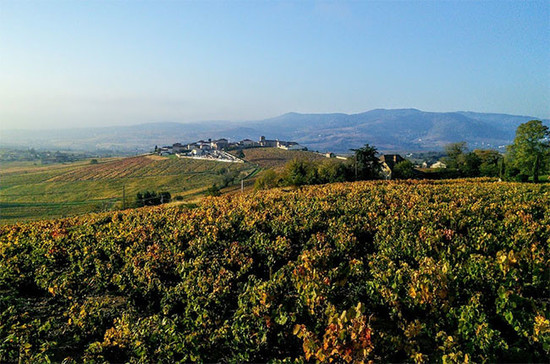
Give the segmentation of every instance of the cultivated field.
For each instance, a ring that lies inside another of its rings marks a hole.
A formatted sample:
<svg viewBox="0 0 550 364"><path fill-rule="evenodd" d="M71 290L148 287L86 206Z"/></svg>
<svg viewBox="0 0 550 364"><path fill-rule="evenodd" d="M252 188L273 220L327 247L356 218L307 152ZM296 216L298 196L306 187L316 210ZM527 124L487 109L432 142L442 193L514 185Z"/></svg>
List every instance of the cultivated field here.
<svg viewBox="0 0 550 364"><path fill-rule="evenodd" d="M244 188L248 190L253 186L255 173L263 168L282 169L287 162L295 158L311 160L326 160L323 156L314 153L301 151L288 151L276 148L258 148L245 150L247 164L224 163L205 160L169 158L153 155L124 158L113 158L99 159L99 163L91 164L89 160L65 164L42 165L31 162L12 162L2 164L0 170L0 224L59 217L73 216L86 213L106 211L131 206L137 193L145 190L170 192L173 197L180 196L185 201L195 201L204 195L206 189L214 184L223 185L224 175L236 173L242 178L247 177ZM237 185L224 188L223 193L235 193L240 191L240 183L236 181ZM125 188L125 200L123 204L123 188Z"/></svg>
<svg viewBox="0 0 550 364"><path fill-rule="evenodd" d="M290 151L278 148L252 148L250 149L244 149L245 160L258 165L263 168L268 169L281 169L288 162L294 159L300 159L313 161L328 160L325 156L316 153L305 151Z"/></svg>
<svg viewBox="0 0 550 364"><path fill-rule="evenodd" d="M139 157L100 159L98 164L90 164L90 160L66 164L57 164L45 166L19 162L2 164L0 171L0 223L5 223L56 217L69 216L91 212L105 211L131 205L137 193L145 190L170 192L173 197L180 196L185 200L195 199L214 183L220 184L225 174L233 172L245 177L255 170L255 166L248 164L218 163L219 162L149 156L137 156ZM123 187L126 199L123 204Z"/></svg>
<svg viewBox="0 0 550 364"><path fill-rule="evenodd" d="M282 189L208 199L195 209L158 207L90 215L68 219L0 227L0 362L106 362L308 362L547 362L550 352L550 185L500 183L489 180L362 182Z"/></svg>

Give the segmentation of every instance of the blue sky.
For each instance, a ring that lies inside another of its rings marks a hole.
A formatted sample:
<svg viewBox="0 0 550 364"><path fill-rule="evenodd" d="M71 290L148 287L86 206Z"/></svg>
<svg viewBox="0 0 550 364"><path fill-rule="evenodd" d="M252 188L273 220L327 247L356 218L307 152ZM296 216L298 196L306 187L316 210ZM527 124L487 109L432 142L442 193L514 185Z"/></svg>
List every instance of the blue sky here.
<svg viewBox="0 0 550 364"><path fill-rule="evenodd" d="M518 114L544 118L550 117L550 1L357 1L353 2L267 1L0 1L0 128L52 128L86 126L126 125L157 121L242 120L262 119L288 112L361 112L376 108L416 108L428 111L456 111L461 110Z"/></svg>

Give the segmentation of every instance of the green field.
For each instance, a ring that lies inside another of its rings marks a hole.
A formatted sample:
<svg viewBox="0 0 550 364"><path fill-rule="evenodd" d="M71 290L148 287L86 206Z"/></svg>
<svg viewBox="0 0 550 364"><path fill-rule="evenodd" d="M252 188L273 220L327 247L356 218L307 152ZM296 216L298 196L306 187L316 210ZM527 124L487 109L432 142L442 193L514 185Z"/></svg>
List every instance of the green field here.
<svg viewBox="0 0 550 364"><path fill-rule="evenodd" d="M250 189L253 184L253 178L259 170L266 168L280 169L289 161L296 158L311 160L326 160L322 155L303 151L288 151L276 148L257 148L245 150L245 164L189 159L180 159L175 157L143 156L99 159L97 164L92 164L90 159L71 163L43 165L38 162L8 162L0 164L0 224L79 215L87 213L108 211L131 207L138 192L146 191L169 192L173 198L180 195L183 202L195 201L205 195L206 189L214 184L223 187L225 179L232 175L237 177L223 192L239 192L240 179L245 178L245 188Z"/></svg>
<svg viewBox="0 0 550 364"><path fill-rule="evenodd" d="M131 206L137 193L145 190L170 192L172 197L181 196L185 202L195 199L214 183L221 184L225 176L232 173L239 178L243 178L254 172L257 167L253 164L227 163L187 159L169 158L154 156L140 156L136 157L100 159L98 164L91 164L89 160L66 164L41 165L30 162L3 163L0 170L0 223L8 223L105 211Z"/></svg>

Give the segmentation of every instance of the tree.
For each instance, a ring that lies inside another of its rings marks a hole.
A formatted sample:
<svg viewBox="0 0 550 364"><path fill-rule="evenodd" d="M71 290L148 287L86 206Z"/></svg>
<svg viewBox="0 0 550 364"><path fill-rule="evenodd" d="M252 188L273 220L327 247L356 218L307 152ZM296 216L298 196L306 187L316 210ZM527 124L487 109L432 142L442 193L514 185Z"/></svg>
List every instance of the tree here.
<svg viewBox="0 0 550 364"><path fill-rule="evenodd" d="M462 176L469 177L478 177L480 174L480 169L481 161L479 157L473 152L469 152L461 156L459 160L459 171Z"/></svg>
<svg viewBox="0 0 550 364"><path fill-rule="evenodd" d="M329 160L319 164L317 168L317 172L319 180L319 183L326 183L345 182L347 173L346 166L342 162Z"/></svg>
<svg viewBox="0 0 550 364"><path fill-rule="evenodd" d="M467 150L467 142L458 142L449 144L444 147L446 155L443 159L444 162L447 166L447 168L454 169L459 169L461 159Z"/></svg>
<svg viewBox="0 0 550 364"><path fill-rule="evenodd" d="M168 192L162 192L158 193L154 191L150 192L149 190L144 192L138 192L136 196L136 201L135 203L136 207L153 206L159 205L165 203L169 203L171 200L171 194Z"/></svg>
<svg viewBox="0 0 550 364"><path fill-rule="evenodd" d="M264 189L268 189L276 187L279 183L280 178L276 172L270 169L263 171L257 178L254 185L254 189L257 190Z"/></svg>
<svg viewBox="0 0 550 364"><path fill-rule="evenodd" d="M445 146L446 155L448 155L443 159L448 168L458 171L459 176L468 177L475 177L480 175L480 170L481 160L476 153L467 151L467 142L459 142L457 143L452 143Z"/></svg>
<svg viewBox="0 0 550 364"><path fill-rule="evenodd" d="M501 159L499 166L499 177L502 181L505 177L506 173L506 165L504 159Z"/></svg>
<svg viewBox="0 0 550 364"><path fill-rule="evenodd" d="M160 192L159 194L160 204L167 203L171 202L171 194L168 192Z"/></svg>
<svg viewBox="0 0 550 364"><path fill-rule="evenodd" d="M312 184L316 184L318 179L317 170L311 162L305 160L295 159L286 164L285 169L285 181L287 185L294 186L298 186Z"/></svg>
<svg viewBox="0 0 550 364"><path fill-rule="evenodd" d="M497 151L493 150L485 150L477 149L473 151L480 160L479 171L481 176L491 177L495 177L500 176L502 179L503 171L501 170L502 166L502 158L501 154Z"/></svg>
<svg viewBox="0 0 550 364"><path fill-rule="evenodd" d="M206 190L206 195L208 196L212 196L217 197L215 196L220 196L221 194L220 188L215 184L214 184Z"/></svg>
<svg viewBox="0 0 550 364"><path fill-rule="evenodd" d="M237 151L236 157L241 159L245 158L245 155L242 149L239 149L238 153Z"/></svg>
<svg viewBox="0 0 550 364"><path fill-rule="evenodd" d="M415 175L414 167L413 163L408 160L398 162L394 167L394 168L392 172L392 178L401 179L409 179L414 177Z"/></svg>
<svg viewBox="0 0 550 364"><path fill-rule="evenodd" d="M381 169L380 160L376 157L377 149L373 146L368 145L370 144L365 144L365 146L359 149L351 149L355 152L352 162L356 172L356 178L360 180L370 180L379 178Z"/></svg>
<svg viewBox="0 0 550 364"><path fill-rule="evenodd" d="M513 144L507 147L507 159L523 174L533 176L533 182L538 182L538 178L541 171L547 166L550 153L550 145L549 140L550 136L550 132L548 127L544 125L538 120L532 120L518 126Z"/></svg>

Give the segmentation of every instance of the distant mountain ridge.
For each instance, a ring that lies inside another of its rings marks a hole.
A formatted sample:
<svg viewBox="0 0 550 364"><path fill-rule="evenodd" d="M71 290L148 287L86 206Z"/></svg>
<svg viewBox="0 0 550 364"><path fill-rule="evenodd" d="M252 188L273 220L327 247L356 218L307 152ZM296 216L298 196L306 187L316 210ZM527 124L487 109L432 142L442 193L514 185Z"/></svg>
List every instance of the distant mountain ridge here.
<svg viewBox="0 0 550 364"><path fill-rule="evenodd" d="M471 148L502 148L513 141L517 125L537 117L490 113L480 113L467 111L447 112L428 112L415 109L375 109L355 114L334 113L320 114L304 114L292 112L275 117L257 121L236 122L226 121L211 121L191 123L164 122L127 126L37 131L3 131L0 140L0 146L16 146L65 149L107 149L123 151L146 151L157 145L166 145L178 142L191 142L199 139L224 137L233 140L248 138L256 140L261 134L269 138L296 141L312 150L341 152L345 152L368 143L375 146L381 151L407 151L436 150L451 142L466 141ZM545 124L549 124L549 119L542 119Z"/></svg>

